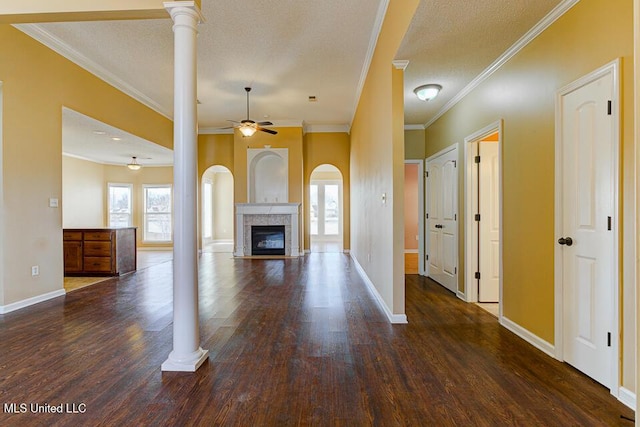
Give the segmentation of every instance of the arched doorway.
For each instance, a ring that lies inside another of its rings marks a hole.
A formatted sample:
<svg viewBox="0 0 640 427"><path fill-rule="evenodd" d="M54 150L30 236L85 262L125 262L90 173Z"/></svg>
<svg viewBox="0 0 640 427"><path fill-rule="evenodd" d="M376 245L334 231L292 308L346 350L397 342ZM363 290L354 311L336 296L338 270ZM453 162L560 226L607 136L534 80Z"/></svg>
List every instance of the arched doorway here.
<svg viewBox="0 0 640 427"><path fill-rule="evenodd" d="M232 173L224 166L215 165L206 170L202 178L201 210L202 252L233 252L234 226L234 182Z"/></svg>
<svg viewBox="0 0 640 427"><path fill-rule="evenodd" d="M310 219L310 252L343 252L343 180L341 172L334 166L329 164L324 164L315 168L310 177Z"/></svg>

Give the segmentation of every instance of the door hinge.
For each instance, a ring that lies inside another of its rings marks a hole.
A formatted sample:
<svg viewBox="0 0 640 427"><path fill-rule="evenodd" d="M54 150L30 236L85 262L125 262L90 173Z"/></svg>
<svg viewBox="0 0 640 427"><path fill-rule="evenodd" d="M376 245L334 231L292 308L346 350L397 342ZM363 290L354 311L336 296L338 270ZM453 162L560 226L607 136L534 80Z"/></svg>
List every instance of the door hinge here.
<svg viewBox="0 0 640 427"><path fill-rule="evenodd" d="M474 162L478 164L481 162L481 157L478 155L474 157Z"/></svg>
<svg viewBox="0 0 640 427"><path fill-rule="evenodd" d="M612 101L610 100L609 99L607 109L607 113L608 115L612 115Z"/></svg>
<svg viewBox="0 0 640 427"><path fill-rule="evenodd" d="M457 274L457 267L454 267L454 274Z"/></svg>
<svg viewBox="0 0 640 427"><path fill-rule="evenodd" d="M429 176L429 172L427 171L425 171L425 177L428 178Z"/></svg>
<svg viewBox="0 0 640 427"><path fill-rule="evenodd" d="M474 220L478 222L481 220L481 216L479 213L474 215Z"/></svg>
<svg viewBox="0 0 640 427"><path fill-rule="evenodd" d="M425 215L426 220L427 219L429 218L429 214L427 212Z"/></svg>
<svg viewBox="0 0 640 427"><path fill-rule="evenodd" d="M607 225L608 231L611 231L612 229L612 218L613 217L609 216L607 218Z"/></svg>
<svg viewBox="0 0 640 427"><path fill-rule="evenodd" d="M475 276L474 274L475 279L476 279L480 280L481 276L480 272L475 272Z"/></svg>
<svg viewBox="0 0 640 427"><path fill-rule="evenodd" d="M429 259L429 255L427 254L426 253L425 257L428 262Z"/></svg>
<svg viewBox="0 0 640 427"><path fill-rule="evenodd" d="M454 160L453 162L454 166L455 169L457 166L457 161Z"/></svg>
<svg viewBox="0 0 640 427"><path fill-rule="evenodd" d="M457 214L454 214L454 220L457 220Z"/></svg>
<svg viewBox="0 0 640 427"><path fill-rule="evenodd" d="M607 346L610 347L611 347L611 332L608 332L607 335Z"/></svg>

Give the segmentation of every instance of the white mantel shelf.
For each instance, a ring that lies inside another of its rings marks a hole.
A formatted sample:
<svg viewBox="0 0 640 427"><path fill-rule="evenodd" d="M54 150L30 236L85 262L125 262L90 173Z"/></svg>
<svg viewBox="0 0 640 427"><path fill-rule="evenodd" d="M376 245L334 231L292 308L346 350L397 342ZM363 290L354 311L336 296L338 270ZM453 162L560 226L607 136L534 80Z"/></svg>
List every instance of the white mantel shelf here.
<svg viewBox="0 0 640 427"><path fill-rule="evenodd" d="M250 237L246 240L246 236L250 236L250 224L245 223L245 216L253 216L264 219L277 218L274 216L287 216L288 221L282 221L284 224L269 224L272 225L285 225L285 227L290 227L289 238L285 237L285 245L286 255L293 257L303 256L304 254L300 249L300 230L299 223L300 203L235 203L236 217L236 234L234 256L239 257L244 257L251 256ZM245 244L248 240L249 244Z"/></svg>

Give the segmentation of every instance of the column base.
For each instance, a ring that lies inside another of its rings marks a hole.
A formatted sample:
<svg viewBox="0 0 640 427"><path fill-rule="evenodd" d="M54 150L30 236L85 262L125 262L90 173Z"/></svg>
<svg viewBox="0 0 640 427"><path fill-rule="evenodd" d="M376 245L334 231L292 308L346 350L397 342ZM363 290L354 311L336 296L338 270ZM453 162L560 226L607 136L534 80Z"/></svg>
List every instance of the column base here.
<svg viewBox="0 0 640 427"><path fill-rule="evenodd" d="M173 351L169 356L167 360L161 365L161 371L178 372L194 372L202 365L205 360L207 360L209 351L199 348L194 355L195 357L188 360L176 360L172 359Z"/></svg>

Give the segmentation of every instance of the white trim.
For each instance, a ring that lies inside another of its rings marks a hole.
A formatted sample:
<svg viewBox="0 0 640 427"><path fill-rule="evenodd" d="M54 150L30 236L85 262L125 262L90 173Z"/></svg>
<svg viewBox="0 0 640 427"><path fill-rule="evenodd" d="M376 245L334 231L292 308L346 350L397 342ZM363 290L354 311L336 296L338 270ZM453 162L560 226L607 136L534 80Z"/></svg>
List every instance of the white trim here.
<svg viewBox="0 0 640 427"><path fill-rule="evenodd" d="M365 58L358 83L354 100L354 104L352 110L351 118L349 121L349 129L352 126L363 89L375 51L377 43L384 21L390 0L382 0L379 5L376 17L372 31L367 52Z"/></svg>
<svg viewBox="0 0 640 427"><path fill-rule="evenodd" d="M419 258L418 273L421 275L426 275L425 260L425 211L424 188L425 180L424 167L424 162L421 158L416 160L411 159L405 160L405 164L418 164L418 204L419 208L418 215L419 219L418 226L418 250Z"/></svg>
<svg viewBox="0 0 640 427"><path fill-rule="evenodd" d="M552 10L540 21L481 73L444 105L444 107L437 113L425 124L425 129L431 125L453 107L506 63L563 15L576 4L580 0L564 0Z"/></svg>
<svg viewBox="0 0 640 427"><path fill-rule="evenodd" d="M405 124L404 126L404 130L425 130L425 126L421 124Z"/></svg>
<svg viewBox="0 0 640 427"><path fill-rule="evenodd" d="M407 254L417 254L419 253L419 249L404 249L404 253Z"/></svg>
<svg viewBox="0 0 640 427"><path fill-rule="evenodd" d="M33 297L22 300L17 302L2 306L0 306L0 314L5 314L42 302L65 295L66 293L64 289L60 289L55 291L54 291Z"/></svg>
<svg viewBox="0 0 640 427"><path fill-rule="evenodd" d="M390 323L395 324L404 324L409 323L407 319L406 314L393 314L377 290L375 286L366 273L353 254L349 254L355 265L356 269L363 280L367 288L371 294L374 298L378 305L387 317Z"/></svg>
<svg viewBox="0 0 640 427"><path fill-rule="evenodd" d="M634 411L636 408L636 394L630 390L624 387L620 387L618 396L618 400L622 403Z"/></svg>
<svg viewBox="0 0 640 427"><path fill-rule="evenodd" d="M620 167L619 163L620 149L620 71L621 60L618 58L569 84L561 88L556 92L555 121L555 179L554 188L555 192L554 209L554 240L561 236L563 212L561 176L562 178L562 129L560 125L563 121L562 112L562 97L610 73L613 80L612 119L613 162L612 166L613 182L612 200L613 206L613 218L619 218L619 193ZM612 262L613 278L612 276L613 302L611 324L612 330L616 332L612 334L611 353L609 380L607 386L613 395L618 397L620 388L620 381L619 374L621 361L619 361L620 349L619 335L620 327L619 285L620 281L619 246L620 229L617 225L618 221L614 221L613 232L613 246L614 250ZM563 291L562 280L563 274L562 251L559 245L554 245L554 289L555 303L554 312L555 326L554 331L556 347L554 356L560 360L564 360L563 353Z"/></svg>
<svg viewBox="0 0 640 427"><path fill-rule="evenodd" d="M173 121L173 110L166 110L159 104L106 69L75 50L70 46L47 31L41 25L35 24L14 24L13 26L27 35L96 76L100 79L113 86L117 89L167 118Z"/></svg>
<svg viewBox="0 0 640 427"><path fill-rule="evenodd" d="M478 302L478 287L470 285L476 281L475 274L478 269L476 253L477 243L476 239L478 223L474 220L473 203L473 173L475 153L468 148L473 144L494 133L498 132L499 190L499 290L499 319L502 315L503 311L502 303L503 299L503 188L502 140L503 126L502 120L498 120L464 138L464 159L465 163L464 174L464 213L465 221L464 226L465 258L466 262L464 275L465 283L465 302Z"/></svg>
<svg viewBox="0 0 640 427"><path fill-rule="evenodd" d="M544 340L506 317L501 316L499 320L500 324L513 333L535 347L551 357L556 358L554 345Z"/></svg>
<svg viewBox="0 0 640 427"><path fill-rule="evenodd" d="M405 70L409 64L410 61L408 60L393 60L392 63L395 69L401 70Z"/></svg>

